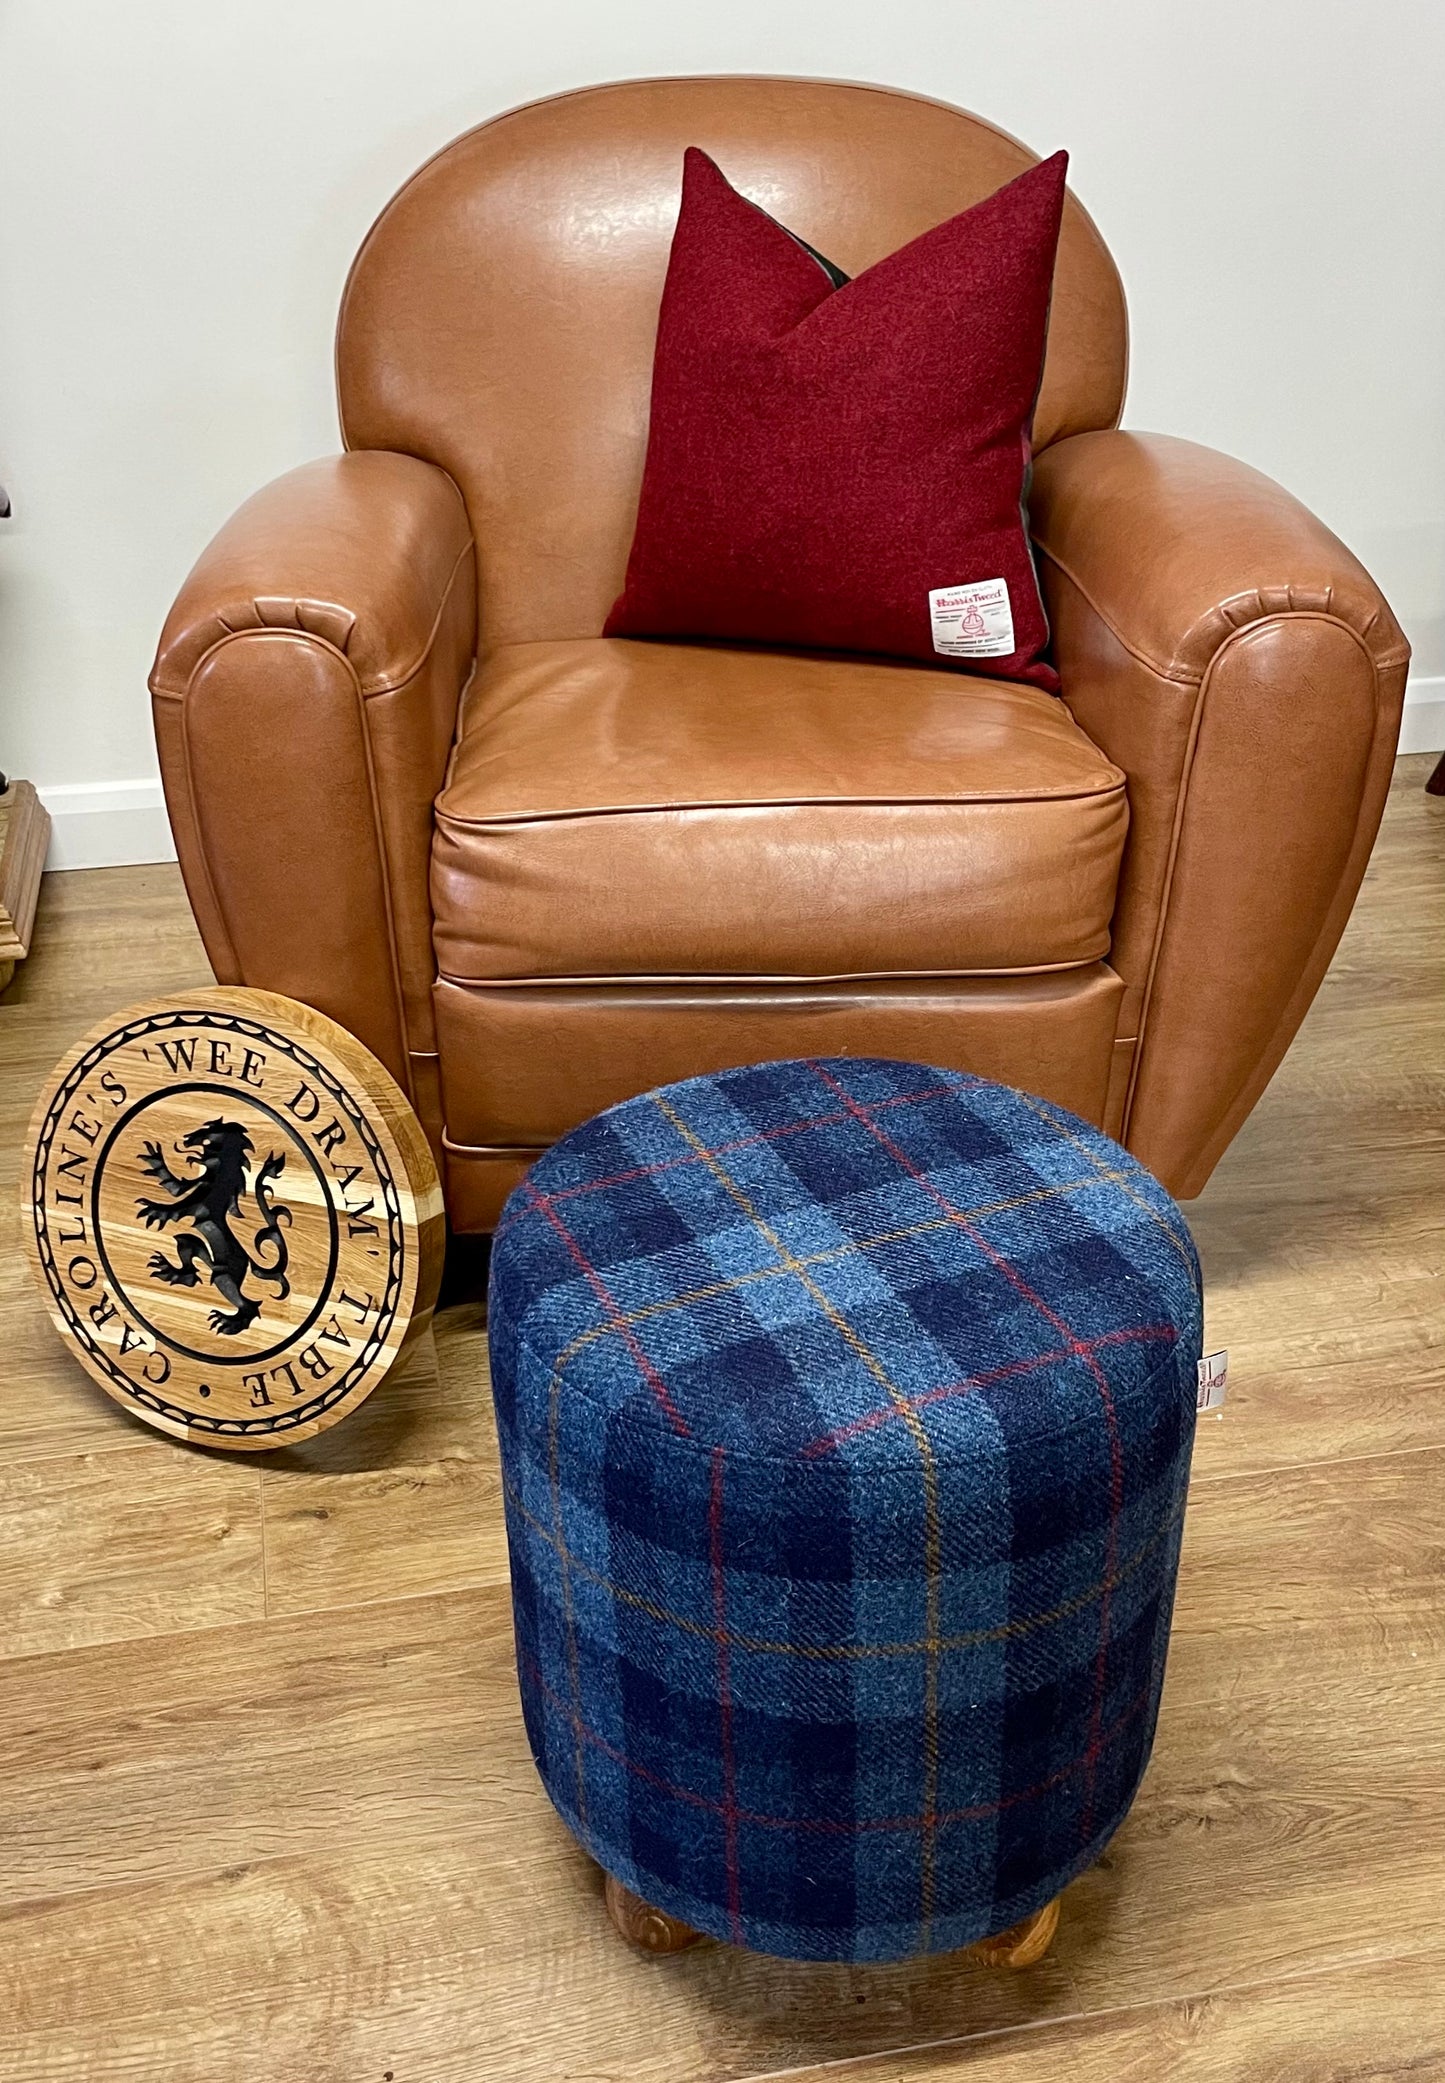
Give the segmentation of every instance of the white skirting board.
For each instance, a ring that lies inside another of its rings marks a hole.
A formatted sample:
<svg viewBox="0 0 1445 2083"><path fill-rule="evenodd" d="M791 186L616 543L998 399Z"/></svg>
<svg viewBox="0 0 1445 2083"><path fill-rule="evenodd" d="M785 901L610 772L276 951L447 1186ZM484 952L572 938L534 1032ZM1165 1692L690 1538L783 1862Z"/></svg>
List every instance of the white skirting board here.
<svg viewBox="0 0 1445 2083"><path fill-rule="evenodd" d="M1428 677L1411 677L1408 686L1398 750L1402 754L1445 751L1445 675Z"/></svg>
<svg viewBox="0 0 1445 2083"><path fill-rule="evenodd" d="M176 859L159 779L40 787L39 794L52 819L52 839L46 865L49 870L142 864ZM1445 675L1410 680L1399 748L1402 753L1445 751Z"/></svg>
<svg viewBox="0 0 1445 2083"><path fill-rule="evenodd" d="M42 786L37 791L53 822L46 870L58 870L142 864L175 860L176 855L159 779L135 781Z"/></svg>

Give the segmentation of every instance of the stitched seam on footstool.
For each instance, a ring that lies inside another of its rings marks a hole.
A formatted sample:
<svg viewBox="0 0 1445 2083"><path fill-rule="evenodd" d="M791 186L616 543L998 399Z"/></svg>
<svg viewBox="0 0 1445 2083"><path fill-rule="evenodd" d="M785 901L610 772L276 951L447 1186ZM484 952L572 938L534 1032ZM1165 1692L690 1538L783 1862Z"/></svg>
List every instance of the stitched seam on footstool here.
<svg viewBox="0 0 1445 2083"><path fill-rule="evenodd" d="M654 1445L664 1441L669 1449L706 1458L718 1442L701 1440L695 1433L686 1437L637 1420L624 1407L608 1407L573 1379L567 1383L569 1393L584 1401L609 1425ZM1133 1386L1121 1392L1120 1409L1131 1408L1171 1369L1180 1338L1178 1327L1170 1326L1167 1334L1171 1341L1169 1356ZM1091 1413L1057 1427L1043 1425L1012 1437L1021 1448L1040 1440L1066 1439L1076 1431L1097 1426L1097 1416ZM800 1454L779 1455L729 1449L734 1467L769 1466L797 1471ZM556 1357L546 1358L519 1328L512 1333L516 1345L549 1380L558 1365ZM916 1469L916 1462L901 1460L867 1464L856 1471L871 1480ZM1042 1356L1036 1364L1041 1367L1069 1355L1065 1349ZM519 1425L534 1440L541 1436L529 1421ZM958 1394L976 1392L961 1382ZM517 1398L519 1418L525 1404ZM965 1457L951 1457L949 1466ZM639 1376L637 1387L646 1387ZM885 1422L893 1415L886 1411Z"/></svg>

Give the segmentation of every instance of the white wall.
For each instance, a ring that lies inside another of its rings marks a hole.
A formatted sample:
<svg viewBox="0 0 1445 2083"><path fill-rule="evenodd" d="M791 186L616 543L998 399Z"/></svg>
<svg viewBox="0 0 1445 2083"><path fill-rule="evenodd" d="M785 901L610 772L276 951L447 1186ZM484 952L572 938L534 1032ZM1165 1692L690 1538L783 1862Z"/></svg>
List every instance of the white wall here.
<svg viewBox="0 0 1445 2083"><path fill-rule="evenodd" d="M590 80L666 71L793 71L893 82L975 107L1042 150L1070 147L1073 185L1101 224L1125 274L1135 331L1128 423L1189 434L1250 458L1307 499L1377 572L1418 649L1408 743L1445 745L1445 9L1425 0L724 0L211 0L0 0L0 468L18 515L0 526L0 766L30 775L51 795L65 860L152 857L165 842L143 681L172 591L208 535L250 489L299 460L337 446L330 378L332 320L347 265L370 220L403 177L449 136L514 103Z"/></svg>

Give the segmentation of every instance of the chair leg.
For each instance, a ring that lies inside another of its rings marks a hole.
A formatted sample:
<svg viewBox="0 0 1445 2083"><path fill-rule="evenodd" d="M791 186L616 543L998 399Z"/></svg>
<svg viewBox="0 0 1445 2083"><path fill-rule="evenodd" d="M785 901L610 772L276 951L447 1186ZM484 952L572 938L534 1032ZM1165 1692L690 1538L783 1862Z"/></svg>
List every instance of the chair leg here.
<svg viewBox="0 0 1445 2083"><path fill-rule="evenodd" d="M984 1966L1019 1970L1030 1967L1043 1958L1052 1943L1059 1922L1060 1899L1056 1897L1042 1908L1004 1932L977 1942L970 1950Z"/></svg>
<svg viewBox="0 0 1445 2083"><path fill-rule="evenodd" d="M699 1942L702 1934L646 1902L609 1874L605 1878L605 1901L608 1914L615 1928L630 1942L645 1951L660 1954L676 1953Z"/></svg>
<svg viewBox="0 0 1445 2083"><path fill-rule="evenodd" d="M1445 756L1442 757L1432 772L1426 783L1427 792L1439 796L1445 796Z"/></svg>

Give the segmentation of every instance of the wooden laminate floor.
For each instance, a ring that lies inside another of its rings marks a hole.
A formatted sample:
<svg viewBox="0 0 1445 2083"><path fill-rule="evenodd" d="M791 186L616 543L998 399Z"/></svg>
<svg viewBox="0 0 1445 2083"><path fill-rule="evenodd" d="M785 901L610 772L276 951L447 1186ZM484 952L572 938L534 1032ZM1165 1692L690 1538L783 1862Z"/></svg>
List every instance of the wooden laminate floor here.
<svg viewBox="0 0 1445 2083"><path fill-rule="evenodd" d="M478 1307L447 1309L430 1351L333 1434L256 1462L192 1452L146 1433L96 1393L51 1334L17 1253L16 1162L33 1094L62 1048L101 1013L207 974L173 868L50 877L31 958L0 1003L0 2065L5 2083L434 2083L714 2083L793 2070L819 2083L1095 2083L1095 2079L1445 2078L1445 803L1421 793L1429 759L1404 760L1356 917L1305 1031L1190 1219L1207 1268L1210 1341L1232 1350L1230 1403L1200 1428L1170 1671L1156 1753L1136 1808L1103 1863L1068 1890L1059 1942L1043 1966L1013 1979L947 1958L885 1970L791 1966L708 1946L666 1961L633 1955L603 1921L599 1879L548 1809L526 1753L513 1681L503 1538Z"/></svg>

